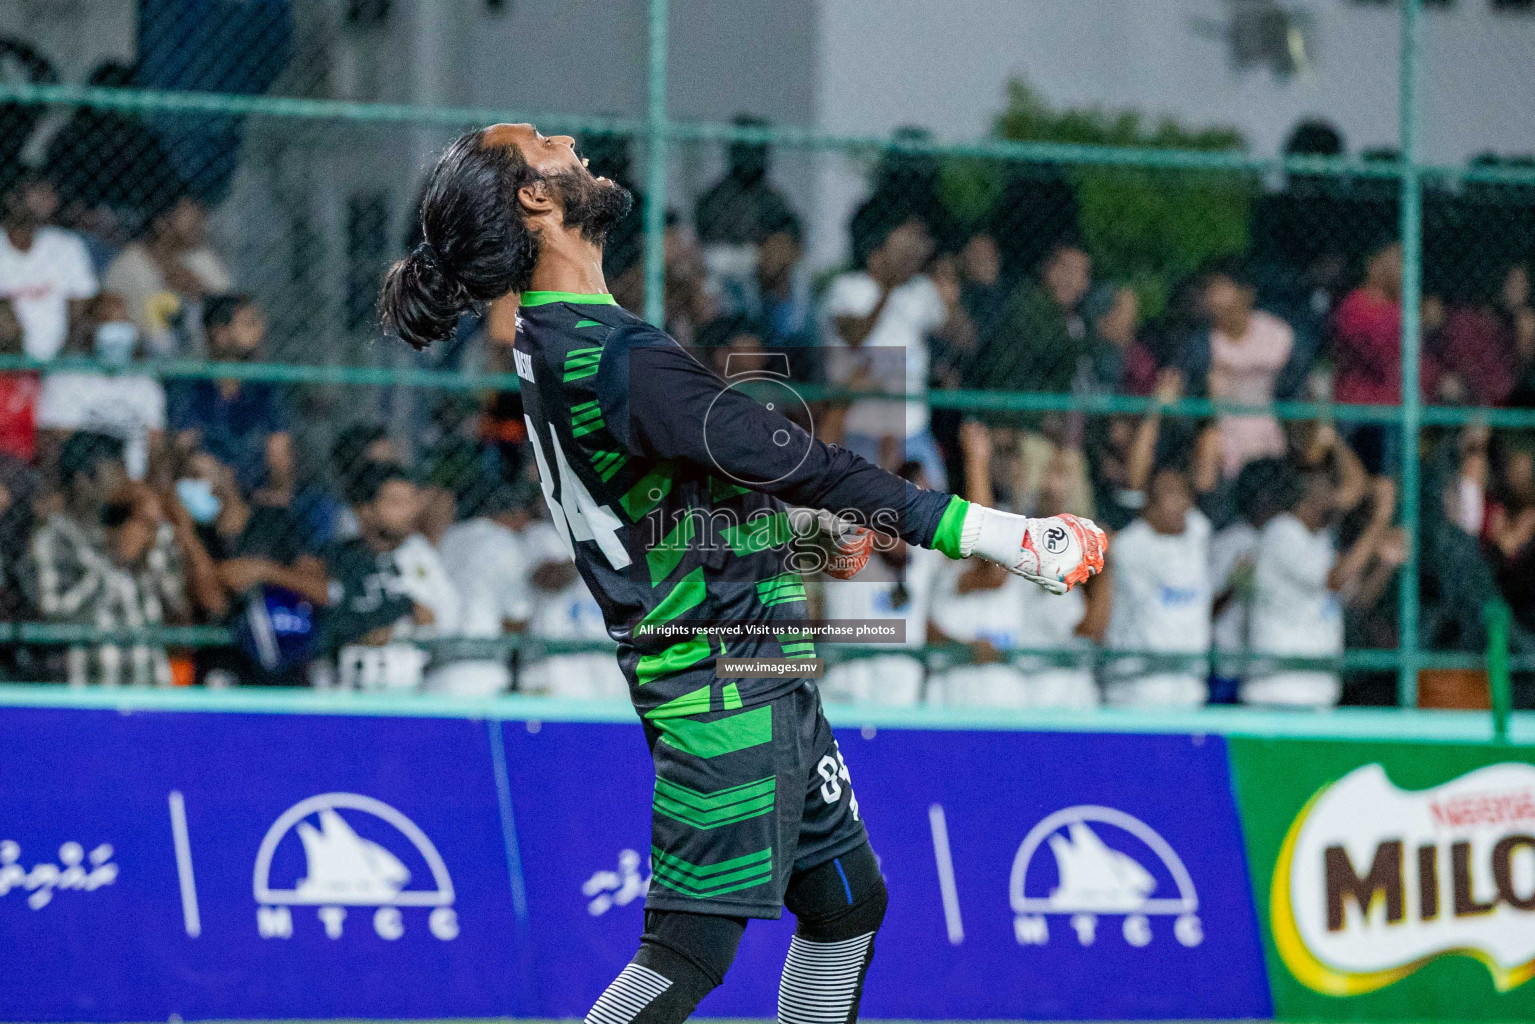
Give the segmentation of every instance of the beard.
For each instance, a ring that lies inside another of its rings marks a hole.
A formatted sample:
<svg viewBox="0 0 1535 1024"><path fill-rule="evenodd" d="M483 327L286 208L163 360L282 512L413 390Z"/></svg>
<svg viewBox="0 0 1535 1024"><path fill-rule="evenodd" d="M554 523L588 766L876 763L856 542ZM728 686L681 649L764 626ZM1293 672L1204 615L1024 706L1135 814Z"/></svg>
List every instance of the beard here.
<svg viewBox="0 0 1535 1024"><path fill-rule="evenodd" d="M611 229L630 213L635 199L630 191L617 183L606 179L599 180L584 170L549 175L546 180L563 205L565 226L580 233L587 241L600 247L604 244Z"/></svg>

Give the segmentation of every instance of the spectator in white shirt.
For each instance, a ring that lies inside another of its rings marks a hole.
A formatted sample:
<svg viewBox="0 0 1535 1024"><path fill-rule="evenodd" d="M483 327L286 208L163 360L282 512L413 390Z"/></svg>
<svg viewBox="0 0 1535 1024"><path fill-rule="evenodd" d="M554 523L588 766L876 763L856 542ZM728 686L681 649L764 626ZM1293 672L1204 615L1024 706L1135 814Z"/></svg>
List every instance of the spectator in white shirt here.
<svg viewBox="0 0 1535 1024"><path fill-rule="evenodd" d="M555 654L532 663L521 671L518 688L526 692L572 699L625 699L630 691L616 659L616 644L608 635L602 613L572 561L568 549L547 520L532 526L524 533L530 556L534 611L529 630L531 636L543 640L597 645L605 649L580 653Z"/></svg>
<svg viewBox="0 0 1535 1024"><path fill-rule="evenodd" d="M1106 642L1110 650L1149 652L1171 658L1123 657L1111 659L1104 667L1104 694L1110 705L1142 707L1195 707L1205 703L1213 592L1209 552L1211 526L1204 514L1195 508L1189 479L1181 469L1165 467L1152 474L1144 513L1114 537L1109 549L1108 572L1112 578L1113 598Z"/></svg>
<svg viewBox="0 0 1535 1024"><path fill-rule="evenodd" d="M152 458L162 451L166 414L166 394L159 381L143 374L55 371L44 375L37 410L37 420L45 465L65 438L75 431L86 430L115 437L123 442L126 468L131 479L144 479ZM128 319L123 297L105 291L90 300L78 342L71 341L71 350L78 346L80 356L89 355L108 368L124 368L134 356L138 341L136 326Z"/></svg>
<svg viewBox="0 0 1535 1024"><path fill-rule="evenodd" d="M1086 599L1081 587L1061 596L1051 595L992 563L973 560L940 566L931 610L935 637L967 643L975 664L946 670L932 680L932 701L955 706L984 707L1093 707L1100 699L1088 662L1092 656L1082 632L1087 613ZM991 436L984 426L972 422L962 425L961 442L965 455L966 497L981 504L991 504ZM1065 498L1067 476L1051 472L1041 490L1039 515L1055 515ZM1008 658L1008 652L1019 649L1064 652L1065 659L1043 655Z"/></svg>
<svg viewBox="0 0 1535 1024"><path fill-rule="evenodd" d="M83 315L84 302L96 294L98 285L85 244L79 236L50 224L58 208L58 196L50 183L34 177L25 177L8 190L3 201L3 228L0 232L0 297L9 299L23 328L24 355L37 360L52 360L62 349L74 323Z"/></svg>
<svg viewBox="0 0 1535 1024"><path fill-rule="evenodd" d="M463 600L462 635L475 639L488 639L525 631L533 613L532 560L525 535L535 521L535 503L542 500L535 486L524 484L498 486L483 500L476 516L448 527L439 545L446 572ZM458 696L488 696L510 689L512 679L505 654L455 661L434 672L428 686Z"/></svg>
<svg viewBox="0 0 1535 1024"><path fill-rule="evenodd" d="M1211 572L1215 587L1213 645L1217 655L1212 678L1212 702L1234 703L1240 679L1244 674L1244 662L1238 658L1220 658L1222 654L1243 654L1248 648L1253 579L1260 532L1292 500L1287 483L1290 472L1285 459L1266 456L1246 463L1235 478L1233 500L1238 517L1215 534L1211 543Z"/></svg>
<svg viewBox="0 0 1535 1024"><path fill-rule="evenodd" d="M323 633L327 647L338 650L337 676L342 687L370 689L415 689L421 686L428 655L417 642L458 635L462 604L435 549L417 531L422 505L420 490L400 466L374 463L359 471L351 482L349 497L361 531L360 536L335 544L327 553L327 568L332 584Z"/></svg>
<svg viewBox="0 0 1535 1024"><path fill-rule="evenodd" d="M1367 607L1377 601L1407 556L1408 537L1403 529L1391 525L1395 509L1395 486L1388 478L1377 478L1370 518L1364 530L1340 558L1336 550L1333 528L1337 506L1333 483L1327 472L1304 472L1292 485L1293 505L1266 524L1258 541L1250 623L1250 647L1255 653L1322 658L1340 656L1344 639L1343 606ZM1337 705L1342 691L1337 674L1324 670L1261 671L1255 666L1240 688L1244 704L1322 708Z"/></svg>
<svg viewBox="0 0 1535 1024"><path fill-rule="evenodd" d="M929 374L929 335L944 323L949 312L937 288L922 271L933 251L933 240L920 220L911 218L873 239L862 270L843 274L833 280L824 303L831 344L847 351L831 353L829 377L843 387L896 394L926 391ZM850 405L840 428L844 445L859 455L892 469L907 460L917 460L936 487L945 487L946 471L930 428L928 404L922 400L903 402L859 399Z"/></svg>

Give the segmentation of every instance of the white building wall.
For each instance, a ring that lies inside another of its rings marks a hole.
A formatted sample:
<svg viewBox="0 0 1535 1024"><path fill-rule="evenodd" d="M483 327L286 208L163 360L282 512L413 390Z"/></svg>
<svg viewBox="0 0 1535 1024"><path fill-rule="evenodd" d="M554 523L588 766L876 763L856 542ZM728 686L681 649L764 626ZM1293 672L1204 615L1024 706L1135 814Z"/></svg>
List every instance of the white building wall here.
<svg viewBox="0 0 1535 1024"><path fill-rule="evenodd" d="M1280 0L1310 21L1310 71L1292 78L1230 67L1225 43L1196 31L1196 21L1223 22L1247 0L675 0L671 14L670 107L678 118L722 120L744 110L786 124L869 137L913 123L955 142L985 135L1004 102L1006 80L1022 75L1053 104L1173 115L1190 125L1234 125L1257 154L1272 154L1301 117L1323 116L1341 127L1353 152L1397 143L1398 10L1395 4L1340 0ZM342 0L294 0L302 22L325 27L305 56L329 55L331 87L338 97L638 117L645 113L647 0L515 0L493 15L477 0L396 0L389 25L370 34L341 25ZM1530 68L1535 67L1535 16L1493 13L1489 0L1458 0L1424 10L1423 146L1430 160L1455 164L1483 151L1535 152ZM79 81L99 59L131 55L135 0L0 0L0 30L35 39L57 62L67 81ZM867 160L785 151L776 156L775 177L805 216L814 262L823 267L843 257L846 219L863 193ZM385 139L356 153L342 179L413 182L438 133L422 131L403 149ZM679 147L671 171L686 216L692 194L711 183L721 170L721 147Z"/></svg>
<svg viewBox="0 0 1535 1024"><path fill-rule="evenodd" d="M1352 152L1398 144L1399 9L1393 4L1340 0L1289 0L1284 6L1310 18L1310 71L1287 79L1266 70L1233 70L1224 41L1195 31L1196 20L1225 22L1241 0L819 0L816 126L827 131L879 135L907 123L929 127L942 140L961 141L987 134L1005 101L1005 82L1021 75L1052 104L1171 115L1191 126L1228 125L1240 129L1255 154L1277 154L1295 122L1320 115L1340 127ZM1423 154L1432 161L1456 163L1482 152L1535 152L1530 68L1535 65L1535 16L1493 13L1489 0L1457 0L1447 9L1433 6L1423 11ZM829 165L820 176L816 210L815 258L831 262L842 254L842 226L864 190L855 170Z"/></svg>

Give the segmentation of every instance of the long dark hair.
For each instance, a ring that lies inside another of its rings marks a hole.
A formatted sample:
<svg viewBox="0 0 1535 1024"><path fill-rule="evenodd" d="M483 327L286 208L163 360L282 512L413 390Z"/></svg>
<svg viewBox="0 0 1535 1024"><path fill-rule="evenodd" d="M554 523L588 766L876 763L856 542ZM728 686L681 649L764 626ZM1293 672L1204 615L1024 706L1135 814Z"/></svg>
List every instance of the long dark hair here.
<svg viewBox="0 0 1535 1024"><path fill-rule="evenodd" d="M384 277L379 302L380 325L419 350L450 335L460 316L478 304L527 288L538 256L538 236L528 228L516 198L517 190L540 178L514 146L484 146L483 130L462 135L447 148L431 172L422 198L420 215L423 240L407 257L395 263Z"/></svg>

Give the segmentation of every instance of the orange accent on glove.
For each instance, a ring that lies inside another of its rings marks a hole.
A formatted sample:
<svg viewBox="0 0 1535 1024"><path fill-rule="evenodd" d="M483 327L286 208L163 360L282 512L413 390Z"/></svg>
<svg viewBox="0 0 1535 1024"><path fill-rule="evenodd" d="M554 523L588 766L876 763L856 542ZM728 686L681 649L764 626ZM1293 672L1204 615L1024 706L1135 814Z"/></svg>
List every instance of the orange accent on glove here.
<svg viewBox="0 0 1535 1024"><path fill-rule="evenodd" d="M827 544L828 561L825 571L827 575L840 580L851 580L866 566L872 554L874 537L873 531L860 527L851 529L841 537Z"/></svg>
<svg viewBox="0 0 1535 1024"><path fill-rule="evenodd" d="M1070 514L1062 514L1057 517L1072 531L1083 551L1082 561L1062 579L1068 588L1084 582L1101 571L1104 567L1107 542L1105 533L1095 525L1090 526L1078 517Z"/></svg>

